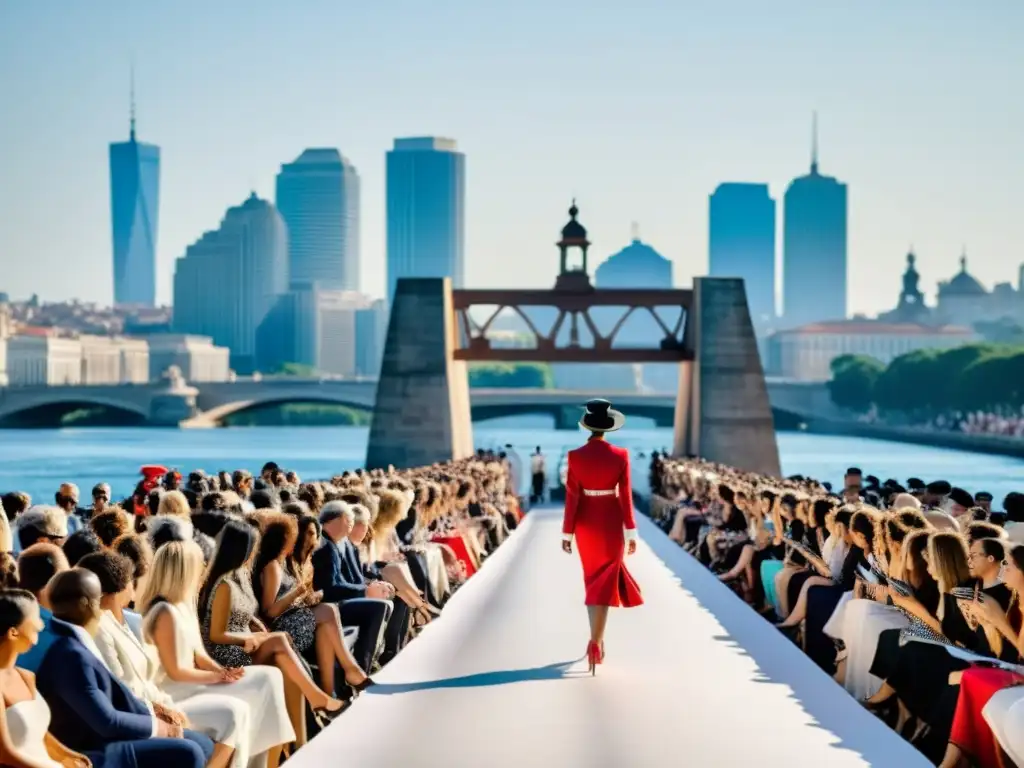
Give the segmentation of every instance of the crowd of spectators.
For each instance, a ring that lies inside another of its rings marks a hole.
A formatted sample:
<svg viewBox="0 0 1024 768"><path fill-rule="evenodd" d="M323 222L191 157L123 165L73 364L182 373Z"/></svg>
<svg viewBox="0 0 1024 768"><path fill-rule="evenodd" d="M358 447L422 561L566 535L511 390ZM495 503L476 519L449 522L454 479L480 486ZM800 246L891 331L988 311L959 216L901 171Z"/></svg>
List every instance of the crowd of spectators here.
<svg viewBox="0 0 1024 768"><path fill-rule="evenodd" d="M255 478L247 471L187 475L159 466L142 467L143 478L130 496L115 504L107 483L93 487L91 504L82 507L76 485L60 485L53 505L34 505L24 492L5 493L0 521L0 764L14 768L275 767L346 709L356 695L374 684L372 676L440 614L451 596L516 526L520 516L506 457L481 451L471 459L405 471L353 471L322 482L307 482L271 462Z"/></svg>
<svg viewBox="0 0 1024 768"><path fill-rule="evenodd" d="M776 627L849 692L942 768L1024 766L1024 640L1020 594L1024 587L1024 494L1008 494L997 511L991 493L971 493L942 480L926 483L917 478L883 481L850 467L841 490L805 477L771 478L693 459L677 459L655 455L651 464L652 516L674 541L682 545Z"/></svg>

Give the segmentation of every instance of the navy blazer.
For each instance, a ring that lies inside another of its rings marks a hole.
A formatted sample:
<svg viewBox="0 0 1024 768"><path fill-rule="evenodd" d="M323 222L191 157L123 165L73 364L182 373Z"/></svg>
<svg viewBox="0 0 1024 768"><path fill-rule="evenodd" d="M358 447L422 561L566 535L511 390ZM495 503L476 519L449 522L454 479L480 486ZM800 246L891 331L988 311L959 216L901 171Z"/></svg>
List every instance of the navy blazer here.
<svg viewBox="0 0 1024 768"><path fill-rule="evenodd" d="M329 602L338 602L358 598L365 598L367 586L360 573L353 574L351 560L347 556L343 558L338 546L333 543L328 537L324 536L320 545L313 553L312 560L314 571L314 591L323 591L325 600ZM345 544L350 544L346 538Z"/></svg>
<svg viewBox="0 0 1024 768"><path fill-rule="evenodd" d="M342 570L346 579L356 584L366 585L366 577L361 562L357 547L347 538L344 541L337 545L342 559Z"/></svg>
<svg viewBox="0 0 1024 768"><path fill-rule="evenodd" d="M153 734L154 720L146 704L136 697L77 637L71 625L53 617L49 626L56 637L37 673L37 689L49 705L51 712L50 733L69 748L81 752L102 752L110 742L150 739Z"/></svg>

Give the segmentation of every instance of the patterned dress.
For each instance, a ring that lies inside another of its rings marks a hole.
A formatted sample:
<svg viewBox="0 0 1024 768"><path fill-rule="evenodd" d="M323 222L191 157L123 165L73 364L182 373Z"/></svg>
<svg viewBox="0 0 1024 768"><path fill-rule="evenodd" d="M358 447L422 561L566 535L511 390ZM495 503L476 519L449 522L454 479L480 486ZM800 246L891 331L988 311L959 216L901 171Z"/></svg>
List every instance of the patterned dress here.
<svg viewBox="0 0 1024 768"><path fill-rule="evenodd" d="M316 619L313 610L306 606L293 604L282 614L270 622L270 630L285 633L290 636L294 649L301 654L305 653L313 647L315 641ZM282 569L280 586L276 597L279 601L283 595L295 588L296 580L287 570Z"/></svg>
<svg viewBox="0 0 1024 768"><path fill-rule="evenodd" d="M252 623L258 611L258 603L252 589L248 571L240 570L220 578L210 591L207 603L202 609L201 633L203 642L207 651L214 660L225 667L246 667L253 664L252 657L239 646L213 643L210 639L210 626L213 604L217 591L222 583L229 585L231 600L231 608L226 631L230 633L249 634L252 630Z"/></svg>

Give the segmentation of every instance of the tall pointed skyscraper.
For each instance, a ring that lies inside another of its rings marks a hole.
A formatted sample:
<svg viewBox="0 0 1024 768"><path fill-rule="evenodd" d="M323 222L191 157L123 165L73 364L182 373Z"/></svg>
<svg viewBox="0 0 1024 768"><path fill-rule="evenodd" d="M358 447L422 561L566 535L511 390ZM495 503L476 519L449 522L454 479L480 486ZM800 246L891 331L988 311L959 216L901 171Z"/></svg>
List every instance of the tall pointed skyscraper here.
<svg viewBox="0 0 1024 768"><path fill-rule="evenodd" d="M152 307L156 305L156 248L158 228L159 196L160 150L158 146L138 142L136 136L134 72L131 85L130 134L127 142L113 143L109 146L113 256L114 305L136 305Z"/></svg>
<svg viewBox="0 0 1024 768"><path fill-rule="evenodd" d="M786 191L784 201L783 279L784 319L786 325L792 327L820 321L844 319L847 315L847 186L835 178L819 173L818 154L817 117L815 113L813 124L810 174L793 180Z"/></svg>

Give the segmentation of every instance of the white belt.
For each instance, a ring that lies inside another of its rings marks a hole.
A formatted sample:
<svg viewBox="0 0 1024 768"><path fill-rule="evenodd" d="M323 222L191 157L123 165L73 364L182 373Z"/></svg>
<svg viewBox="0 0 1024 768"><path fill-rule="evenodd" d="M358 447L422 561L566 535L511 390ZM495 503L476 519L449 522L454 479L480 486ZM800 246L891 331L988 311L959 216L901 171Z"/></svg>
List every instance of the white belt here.
<svg viewBox="0 0 1024 768"><path fill-rule="evenodd" d="M599 490L583 489L582 494L590 497L609 496L618 496L618 488L614 489L605 489Z"/></svg>

